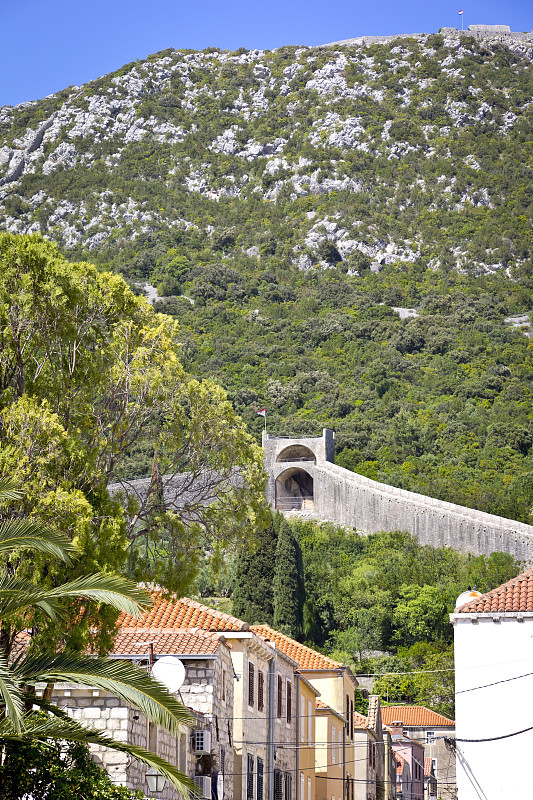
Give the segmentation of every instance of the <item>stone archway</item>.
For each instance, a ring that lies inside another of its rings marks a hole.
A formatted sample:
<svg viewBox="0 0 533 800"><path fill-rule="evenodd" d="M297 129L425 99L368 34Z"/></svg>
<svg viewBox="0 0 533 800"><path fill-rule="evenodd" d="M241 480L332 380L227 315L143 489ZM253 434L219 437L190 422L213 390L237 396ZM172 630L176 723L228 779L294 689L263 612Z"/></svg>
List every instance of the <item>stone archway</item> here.
<svg viewBox="0 0 533 800"><path fill-rule="evenodd" d="M285 512L292 510L310 510L314 508L313 478L309 473L302 469L296 468L291 468L280 474L276 480L275 485L275 509Z"/></svg>
<svg viewBox="0 0 533 800"><path fill-rule="evenodd" d="M316 464L316 456L309 448L302 445L290 445L280 452L276 459L276 462L297 462L308 461Z"/></svg>

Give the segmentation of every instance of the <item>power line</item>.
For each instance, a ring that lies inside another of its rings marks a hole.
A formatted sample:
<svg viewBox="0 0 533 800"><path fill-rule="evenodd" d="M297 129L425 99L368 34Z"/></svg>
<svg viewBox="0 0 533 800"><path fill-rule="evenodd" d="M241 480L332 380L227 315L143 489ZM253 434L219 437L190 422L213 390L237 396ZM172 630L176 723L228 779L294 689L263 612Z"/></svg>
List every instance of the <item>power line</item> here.
<svg viewBox="0 0 533 800"><path fill-rule="evenodd" d="M469 692L494 686L500 684L523 678L528 677L533 675L533 671L525 674L497 681L487 684L462 690L456 691L455 695L459 694Z"/></svg>
<svg viewBox="0 0 533 800"><path fill-rule="evenodd" d="M533 726L528 727L528 728L508 734L503 735L489 738L479 739L469 739L455 738L454 741L464 743L480 743L496 741L513 737L533 730ZM441 737L436 737L434 738L441 738ZM443 739L448 737L442 737Z"/></svg>

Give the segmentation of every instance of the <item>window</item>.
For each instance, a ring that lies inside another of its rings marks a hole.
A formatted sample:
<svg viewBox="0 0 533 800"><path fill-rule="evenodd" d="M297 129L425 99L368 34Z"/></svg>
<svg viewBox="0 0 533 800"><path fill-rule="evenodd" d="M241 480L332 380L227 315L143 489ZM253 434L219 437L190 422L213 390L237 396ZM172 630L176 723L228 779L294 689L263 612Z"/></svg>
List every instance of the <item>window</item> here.
<svg viewBox="0 0 533 800"><path fill-rule="evenodd" d="M254 759L252 755L248 754L247 759L247 800L253 800L254 796L253 786L254 782Z"/></svg>
<svg viewBox="0 0 533 800"><path fill-rule="evenodd" d="M222 674L222 701L226 702L226 671L227 670L223 669Z"/></svg>
<svg viewBox="0 0 533 800"><path fill-rule="evenodd" d="M433 731L429 731L429 729L426 733L426 743L430 744L434 742L435 738L435 732Z"/></svg>
<svg viewBox="0 0 533 800"><path fill-rule="evenodd" d="M284 800L292 800L292 777L291 773L286 772L284 776Z"/></svg>
<svg viewBox="0 0 533 800"><path fill-rule="evenodd" d="M274 800L283 800L283 791L282 772L278 769L274 769Z"/></svg>
<svg viewBox="0 0 533 800"><path fill-rule="evenodd" d="M283 715L283 681L282 677L278 675L277 686L278 693L277 698L277 717L282 719Z"/></svg>
<svg viewBox="0 0 533 800"><path fill-rule="evenodd" d="M228 736L228 741L230 748L232 745L232 734L230 721L227 722Z"/></svg>
<svg viewBox="0 0 533 800"><path fill-rule="evenodd" d="M300 774L300 800L304 797L305 785L305 779L304 774L302 771Z"/></svg>
<svg viewBox="0 0 533 800"><path fill-rule="evenodd" d="M258 675L258 710L262 712L264 709L264 672L259 670Z"/></svg>
<svg viewBox="0 0 533 800"><path fill-rule="evenodd" d="M342 737L343 733L342 731L338 731L338 762L339 764L343 763L344 758L343 756L343 752Z"/></svg>
<svg viewBox="0 0 533 800"><path fill-rule="evenodd" d="M331 750L332 754L331 763L334 764L336 763L336 735L335 728L333 725L331 728L331 740L332 746Z"/></svg>
<svg viewBox="0 0 533 800"><path fill-rule="evenodd" d="M310 777L308 777L307 780L307 800L312 800L312 782Z"/></svg>
<svg viewBox="0 0 533 800"><path fill-rule="evenodd" d="M307 706L307 727L308 731L307 734L307 738L310 744L313 742L313 722L312 705L311 701L308 701Z"/></svg>
<svg viewBox="0 0 533 800"><path fill-rule="evenodd" d="M215 724L216 738L217 742L220 741L219 732L219 726L218 717L219 716L215 715Z"/></svg>
<svg viewBox="0 0 533 800"><path fill-rule="evenodd" d="M354 702L352 699L350 702L350 737L353 742L354 736Z"/></svg>
<svg viewBox="0 0 533 800"><path fill-rule="evenodd" d="M249 662L248 667L248 704L251 708L254 706L255 698L255 669L253 664Z"/></svg>
<svg viewBox="0 0 533 800"><path fill-rule="evenodd" d="M257 800L263 800L264 782L264 764L262 759L258 757L257 760Z"/></svg>
<svg viewBox="0 0 533 800"><path fill-rule="evenodd" d="M292 686L290 681L287 681L286 690L286 715L287 723L291 724L292 718Z"/></svg>
<svg viewBox="0 0 533 800"><path fill-rule="evenodd" d="M438 759L434 758L432 760L432 768L435 775L437 774L437 760Z"/></svg>
<svg viewBox="0 0 533 800"><path fill-rule="evenodd" d="M302 742L305 742L306 738L306 732L307 728L306 721L306 704L305 699L301 694L300 699L300 737Z"/></svg>

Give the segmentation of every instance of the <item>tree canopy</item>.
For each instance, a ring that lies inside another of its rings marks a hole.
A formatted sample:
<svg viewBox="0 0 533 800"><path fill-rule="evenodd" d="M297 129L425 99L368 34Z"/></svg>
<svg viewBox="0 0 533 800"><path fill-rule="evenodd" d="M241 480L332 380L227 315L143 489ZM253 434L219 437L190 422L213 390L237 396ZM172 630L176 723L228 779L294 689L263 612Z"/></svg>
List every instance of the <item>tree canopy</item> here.
<svg viewBox="0 0 533 800"><path fill-rule="evenodd" d="M69 535L83 553L84 569L103 566L114 569L122 567L128 554L131 575L162 581L168 589L188 589L198 549L235 541L264 514L264 478L261 453L220 388L210 380L198 381L188 376L181 365L178 322L155 312L147 302L135 296L120 277L109 275L86 263L74 264L65 260L54 245L36 236L0 235L0 474L9 475L26 490L20 511L47 521L61 516ZM155 454L164 485L164 503L154 510L152 490L136 496L115 493L131 461L140 449ZM110 497L106 488L114 483L115 497Z"/></svg>

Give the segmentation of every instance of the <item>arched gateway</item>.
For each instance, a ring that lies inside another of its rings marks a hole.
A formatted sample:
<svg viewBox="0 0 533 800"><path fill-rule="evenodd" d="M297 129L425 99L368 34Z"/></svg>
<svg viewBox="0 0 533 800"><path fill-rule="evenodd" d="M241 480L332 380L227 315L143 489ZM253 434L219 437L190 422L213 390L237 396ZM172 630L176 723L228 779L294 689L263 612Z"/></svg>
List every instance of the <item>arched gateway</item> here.
<svg viewBox="0 0 533 800"><path fill-rule="evenodd" d="M369 533L380 531L405 530L415 535L421 543L436 546L448 546L461 551L487 555L495 551L509 552L522 561L533 564L533 526L489 514L382 484L338 466L334 462L334 432L325 428L321 437L292 438L271 436L264 431L263 440L265 466L268 474L267 497L269 504L283 513L293 513L359 529Z"/></svg>

